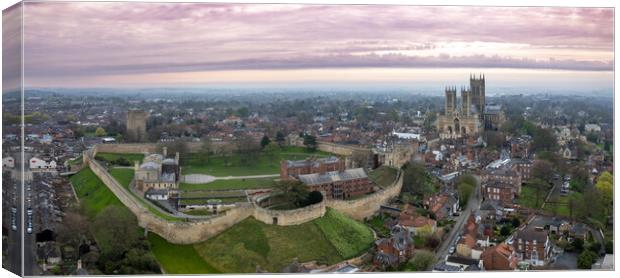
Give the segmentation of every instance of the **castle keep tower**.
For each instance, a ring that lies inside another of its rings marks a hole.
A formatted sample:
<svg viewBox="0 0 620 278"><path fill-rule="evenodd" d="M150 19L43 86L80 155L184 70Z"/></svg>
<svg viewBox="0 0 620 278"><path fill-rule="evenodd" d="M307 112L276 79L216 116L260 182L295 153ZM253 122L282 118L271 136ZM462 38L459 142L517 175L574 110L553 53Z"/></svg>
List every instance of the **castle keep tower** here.
<svg viewBox="0 0 620 278"><path fill-rule="evenodd" d="M472 96L472 102L475 106L480 120L484 120L485 100L485 77L481 74L477 79L475 75L470 75L470 88Z"/></svg>
<svg viewBox="0 0 620 278"><path fill-rule="evenodd" d="M146 121L149 116L148 112L140 110L129 110L127 113L127 120L126 124L128 141L133 142L143 142L147 141L146 125Z"/></svg>

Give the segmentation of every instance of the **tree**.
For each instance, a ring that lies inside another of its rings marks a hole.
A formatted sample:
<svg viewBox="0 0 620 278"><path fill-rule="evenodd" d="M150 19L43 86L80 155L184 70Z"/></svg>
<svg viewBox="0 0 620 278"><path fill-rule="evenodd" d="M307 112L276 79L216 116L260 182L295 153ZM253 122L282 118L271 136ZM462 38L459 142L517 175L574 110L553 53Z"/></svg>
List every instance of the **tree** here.
<svg viewBox="0 0 620 278"><path fill-rule="evenodd" d="M106 135L106 131L101 127L98 127L95 132L95 136L100 137L104 136Z"/></svg>
<svg viewBox="0 0 620 278"><path fill-rule="evenodd" d="M403 191L412 193L419 196L423 196L431 193L434 191L435 187L432 177L427 171L423 164L417 163L407 162L403 167L404 174L403 179Z"/></svg>
<svg viewBox="0 0 620 278"><path fill-rule="evenodd" d="M95 218L92 225L92 231L96 238L99 247L101 251L102 256L110 260L117 260L121 258L125 252L131 249L132 245L136 244L140 234L136 231L137 221L134 215L124 208L117 206L108 206L99 213Z"/></svg>
<svg viewBox="0 0 620 278"><path fill-rule="evenodd" d="M580 269L591 269L598 256L593 252L589 250L585 250L578 256L577 261L577 267Z"/></svg>
<svg viewBox="0 0 620 278"><path fill-rule="evenodd" d="M503 236L507 236L509 235L511 231L510 227L506 225L502 225L502 227L500 229L500 235Z"/></svg>
<svg viewBox="0 0 620 278"><path fill-rule="evenodd" d="M268 136L265 135L261 140L260 145L261 145L261 149L263 149L268 145L272 142L271 141Z"/></svg>
<svg viewBox="0 0 620 278"><path fill-rule="evenodd" d="M600 193L602 197L602 200L606 208L612 207L613 205L613 177L609 172L605 171L599 177L595 186L596 188Z"/></svg>
<svg viewBox="0 0 620 278"><path fill-rule="evenodd" d="M583 239L579 238L575 238L572 243L571 245L574 251L577 252L581 252L583 249L584 242Z"/></svg>
<svg viewBox="0 0 620 278"><path fill-rule="evenodd" d="M242 135L237 137L235 141L236 141L237 151L239 155L241 165L251 165L257 163L258 161L257 157L260 150L260 145L256 142L254 138L247 134Z"/></svg>
<svg viewBox="0 0 620 278"><path fill-rule="evenodd" d="M368 163L369 159L368 153L360 151L354 150L356 151L353 151L350 158L351 158L351 160L355 166L356 167L366 167Z"/></svg>
<svg viewBox="0 0 620 278"><path fill-rule="evenodd" d="M430 267L434 265L436 261L434 253L426 250L418 250L415 254L411 260L410 259L405 268L406 271L426 271L430 269Z"/></svg>
<svg viewBox="0 0 620 278"><path fill-rule="evenodd" d="M276 144L274 143L270 143L264 147L263 152L267 157L271 165L272 164L276 161L278 152L280 151L280 147Z"/></svg>
<svg viewBox="0 0 620 278"><path fill-rule="evenodd" d="M209 139L208 139L204 141L203 142L200 149L198 153L199 159L200 162L204 164L208 163L209 158L211 150L211 145Z"/></svg>
<svg viewBox="0 0 620 278"><path fill-rule="evenodd" d="M548 187L548 183L543 180L539 178L534 178L536 179L532 179L529 183L530 186L534 188L535 192L535 207L539 209L543 201L546 194L546 190Z"/></svg>
<svg viewBox="0 0 620 278"><path fill-rule="evenodd" d="M311 135L305 134L307 135L304 135L303 143L309 151L313 152L316 151L317 145L316 137Z"/></svg>
<svg viewBox="0 0 620 278"><path fill-rule="evenodd" d="M539 160L535 160L534 164L532 166L532 177L540 179L548 183L552 180L553 173L552 169L553 167L552 163L546 160L542 160L538 159Z"/></svg>
<svg viewBox="0 0 620 278"><path fill-rule="evenodd" d="M280 180L282 181L276 182L275 187L277 191L281 193L281 198L282 196L283 201L288 202L297 206L300 207L304 205L308 197L309 193L308 193L306 185L296 180Z"/></svg>
<svg viewBox="0 0 620 278"><path fill-rule="evenodd" d="M476 178L473 175L467 174L460 176L457 181L457 188L459 195L459 204L461 207L466 206L471 195L471 194L474 190L476 188L477 182Z"/></svg>
<svg viewBox="0 0 620 278"><path fill-rule="evenodd" d="M535 130L533 137L532 147L534 151L555 151L557 148L557 141L554 134L548 129L539 128Z"/></svg>
<svg viewBox="0 0 620 278"><path fill-rule="evenodd" d="M87 237L88 227L88 219L80 213L73 211L68 211L63 218L62 223L58 227L57 232L56 241L64 245L68 245L72 247L76 250L78 250L80 245L85 241Z"/></svg>
<svg viewBox="0 0 620 278"><path fill-rule="evenodd" d="M284 145L285 141L285 136L283 132L282 131L278 131L276 134L276 138L275 140L280 147L282 147Z"/></svg>
<svg viewBox="0 0 620 278"><path fill-rule="evenodd" d="M314 204L319 203L323 200L323 196L321 192L317 191L313 191L309 193L306 199L306 204L303 205L310 205Z"/></svg>

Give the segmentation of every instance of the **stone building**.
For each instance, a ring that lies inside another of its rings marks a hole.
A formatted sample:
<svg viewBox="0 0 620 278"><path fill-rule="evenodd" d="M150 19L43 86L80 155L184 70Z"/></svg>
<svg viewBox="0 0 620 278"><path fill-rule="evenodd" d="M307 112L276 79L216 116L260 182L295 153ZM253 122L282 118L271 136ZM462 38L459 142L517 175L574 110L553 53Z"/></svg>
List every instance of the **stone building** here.
<svg viewBox="0 0 620 278"><path fill-rule="evenodd" d="M484 130L491 130L495 131L499 130L506 120L506 117L501 105L492 104L490 105L486 105L484 111L483 119L484 123Z"/></svg>
<svg viewBox="0 0 620 278"><path fill-rule="evenodd" d="M142 192L146 192L150 190L165 190L176 189L178 186L180 173L179 160L179 153L175 153L175 158L167 158L167 151L165 147L162 154L151 154L146 156L141 165L137 160L134 167L135 175L135 186L138 191Z"/></svg>
<svg viewBox="0 0 620 278"><path fill-rule="evenodd" d="M342 171L333 171L322 173L304 174L297 177L303 183L309 187L309 191L317 191L322 192L326 199L348 199L352 197L363 195L372 192L373 188L373 185L367 175L363 168L358 168L354 169L349 169Z"/></svg>
<svg viewBox="0 0 620 278"><path fill-rule="evenodd" d="M280 168L280 178L284 180L296 178L300 175L313 174L317 173L320 174L333 171L345 171L345 161L339 158L334 156L324 158L310 158L303 160L292 161L290 160L285 160L281 161Z"/></svg>
<svg viewBox="0 0 620 278"><path fill-rule="evenodd" d="M456 95L457 89L454 87L445 89L445 104L444 113L437 118L437 128L440 134L440 138L446 139L455 138L460 138L465 136L478 134L481 131L484 114L485 91L484 86L484 77L479 78L470 77L470 89L461 88L461 100L459 106Z"/></svg>
<svg viewBox="0 0 620 278"><path fill-rule="evenodd" d="M127 113L127 120L126 124L127 134L127 140L131 142L146 142L147 140L146 125L146 121L149 116L148 112L140 110L129 110Z"/></svg>
<svg viewBox="0 0 620 278"><path fill-rule="evenodd" d="M547 234L542 228L536 227L526 227L521 228L515 235L513 241L513 246L520 261L525 261L534 266L543 266L549 263L551 251L551 243Z"/></svg>

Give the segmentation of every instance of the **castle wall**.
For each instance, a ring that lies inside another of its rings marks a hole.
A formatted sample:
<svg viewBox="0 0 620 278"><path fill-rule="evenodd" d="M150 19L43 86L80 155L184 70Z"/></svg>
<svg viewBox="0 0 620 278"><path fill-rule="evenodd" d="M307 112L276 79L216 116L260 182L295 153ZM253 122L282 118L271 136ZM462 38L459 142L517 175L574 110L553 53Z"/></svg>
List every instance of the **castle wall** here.
<svg viewBox="0 0 620 278"><path fill-rule="evenodd" d="M259 206L255 206L253 216L258 220L267 224L274 224L274 220L279 226L298 225L322 217L326 211L326 203L324 199L322 202L305 207L292 210L272 210L263 208Z"/></svg>
<svg viewBox="0 0 620 278"><path fill-rule="evenodd" d="M403 180L403 175L399 171L398 177L394 183L382 190L369 195L367 195L358 199L350 200L326 200L326 206L333 208L346 215L352 218L359 220L370 217L379 211L381 205L386 204L392 199L398 196L401 192Z"/></svg>
<svg viewBox="0 0 620 278"><path fill-rule="evenodd" d="M114 179L94 158L97 151L106 152L125 152L130 153L155 152L156 144L115 144L113 145L98 145L83 154L84 165L89 167L125 206L137 217L139 226L157 234L173 244L191 244L205 241L245 219L251 216L267 224L273 224L274 217L277 218L277 225L287 226L301 224L323 216L326 211L326 207L331 207L355 219L360 220L371 216L377 212L382 204L386 203L400 194L403 178L400 172L396 181L391 185L375 193L353 200L329 200L325 199L320 203L294 210L270 210L248 203L239 204L217 216L201 218L191 218L184 221L169 221L161 218L150 212L146 206L140 202L125 188Z"/></svg>

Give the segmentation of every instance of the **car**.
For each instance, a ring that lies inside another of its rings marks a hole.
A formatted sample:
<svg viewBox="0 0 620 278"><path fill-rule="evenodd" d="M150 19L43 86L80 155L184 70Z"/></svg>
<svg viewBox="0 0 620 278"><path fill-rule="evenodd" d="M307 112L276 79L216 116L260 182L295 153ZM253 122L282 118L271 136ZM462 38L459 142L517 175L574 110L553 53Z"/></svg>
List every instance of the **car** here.
<svg viewBox="0 0 620 278"><path fill-rule="evenodd" d="M451 246L448 251L450 253L448 254L453 254L456 250L455 246Z"/></svg>
<svg viewBox="0 0 620 278"><path fill-rule="evenodd" d="M32 216L33 215L33 211L32 208L28 208L27 210L27 214L28 216Z"/></svg>
<svg viewBox="0 0 620 278"><path fill-rule="evenodd" d="M26 231L27 231L28 234L30 234L34 231L33 230L31 226L28 226Z"/></svg>
<svg viewBox="0 0 620 278"><path fill-rule="evenodd" d="M17 212L17 208L15 207L11 207L11 211L12 213L16 213Z"/></svg>
<svg viewBox="0 0 620 278"><path fill-rule="evenodd" d="M460 212L457 211L453 213L452 216L460 216Z"/></svg>

